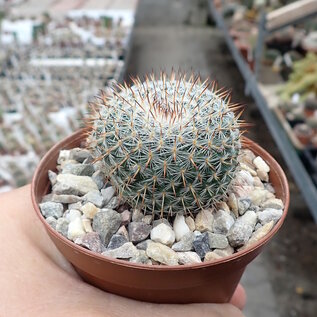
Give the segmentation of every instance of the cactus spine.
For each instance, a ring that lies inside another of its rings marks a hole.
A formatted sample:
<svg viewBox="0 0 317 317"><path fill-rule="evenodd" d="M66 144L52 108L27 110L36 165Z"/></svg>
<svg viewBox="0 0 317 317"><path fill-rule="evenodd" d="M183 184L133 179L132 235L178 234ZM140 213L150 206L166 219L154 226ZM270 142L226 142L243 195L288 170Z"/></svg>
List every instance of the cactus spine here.
<svg viewBox="0 0 317 317"><path fill-rule="evenodd" d="M93 113L90 119L88 138L88 146L97 160L101 160L105 175L109 177L121 196L133 206L161 215L174 214L180 212L196 212L203 208L209 207L223 198L235 173L241 141L239 114L235 117L235 111L242 106L230 105L230 94L216 89L216 82L201 82L200 78L192 76L186 80L186 75L172 73L169 79L163 72L157 79L152 75L143 82L138 78L133 80L134 86L120 85L108 97L102 92L93 105Z"/></svg>

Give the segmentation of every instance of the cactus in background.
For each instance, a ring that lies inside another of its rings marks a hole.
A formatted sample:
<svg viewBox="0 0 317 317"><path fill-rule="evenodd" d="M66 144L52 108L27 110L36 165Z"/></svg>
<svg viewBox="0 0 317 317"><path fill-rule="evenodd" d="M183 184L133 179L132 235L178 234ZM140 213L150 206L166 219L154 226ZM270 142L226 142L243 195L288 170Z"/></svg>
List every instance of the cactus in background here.
<svg viewBox="0 0 317 317"><path fill-rule="evenodd" d="M134 86L120 85L107 97L103 91L92 105L93 110L89 123L87 143L96 160L102 161L102 167L121 196L133 206L162 215L189 212L194 213L203 208L209 207L223 198L235 173L239 151L241 146L240 117L242 110L236 117L234 112L242 107L238 105L230 105L230 93L216 89L215 82L201 82L200 78L192 75L187 81L184 75L172 73L170 78L163 74L157 79L152 75L143 82L138 78L133 80Z"/></svg>

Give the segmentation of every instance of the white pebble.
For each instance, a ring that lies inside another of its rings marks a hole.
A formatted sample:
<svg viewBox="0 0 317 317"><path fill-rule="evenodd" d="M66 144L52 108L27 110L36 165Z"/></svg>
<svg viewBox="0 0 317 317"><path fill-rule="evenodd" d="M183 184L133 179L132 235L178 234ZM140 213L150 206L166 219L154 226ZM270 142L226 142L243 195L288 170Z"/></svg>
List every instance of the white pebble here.
<svg viewBox="0 0 317 317"><path fill-rule="evenodd" d="M175 234L173 230L167 225L163 223L161 223L152 229L150 235L152 241L159 242L165 245L170 245L174 243L175 239Z"/></svg>
<svg viewBox="0 0 317 317"><path fill-rule="evenodd" d="M262 171L268 173L270 172L270 168L266 162L259 156L257 156L253 161L253 163L256 167L257 169Z"/></svg>
<svg viewBox="0 0 317 317"><path fill-rule="evenodd" d="M80 218L82 214L81 213L79 210L72 209L67 211L66 211L64 215L65 218L70 222L71 222L77 218Z"/></svg>
<svg viewBox="0 0 317 317"><path fill-rule="evenodd" d="M174 231L175 233L176 241L182 240L181 239L181 238L191 231L185 221L185 219L183 215L179 214L177 214L174 221L173 226Z"/></svg>
<svg viewBox="0 0 317 317"><path fill-rule="evenodd" d="M84 235L85 233L85 231L83 225L82 220L80 217L76 217L74 220L69 223L67 236L68 238L69 239L74 241L75 239L80 237Z"/></svg>

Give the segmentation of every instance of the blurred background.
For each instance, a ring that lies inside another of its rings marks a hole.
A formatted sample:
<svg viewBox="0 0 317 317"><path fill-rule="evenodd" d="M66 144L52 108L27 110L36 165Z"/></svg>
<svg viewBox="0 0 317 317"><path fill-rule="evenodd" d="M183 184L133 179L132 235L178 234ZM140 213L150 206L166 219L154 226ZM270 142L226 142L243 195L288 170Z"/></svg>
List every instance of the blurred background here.
<svg viewBox="0 0 317 317"><path fill-rule="evenodd" d="M83 125L82 120L88 110L88 101L102 89L106 89L116 81L129 81L130 74L142 76L149 72L170 71L172 67L217 80L219 85L232 90L233 101L245 104L244 120L253 124L247 134L272 154L287 172L291 191L291 203L287 220L277 236L257 259L248 266L242 281L249 297L245 311L246 317L312 317L317 316L317 151L317 0L311 0L138 0L0 0L0 193L28 183L39 160L52 145Z"/></svg>

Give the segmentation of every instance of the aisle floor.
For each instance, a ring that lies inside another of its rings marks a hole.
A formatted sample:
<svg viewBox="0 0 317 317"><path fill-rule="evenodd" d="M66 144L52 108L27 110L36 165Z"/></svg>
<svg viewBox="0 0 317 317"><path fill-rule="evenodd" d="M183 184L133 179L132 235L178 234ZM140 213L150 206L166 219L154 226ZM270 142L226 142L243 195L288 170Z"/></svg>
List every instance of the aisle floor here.
<svg viewBox="0 0 317 317"><path fill-rule="evenodd" d="M285 167L284 163L252 99L244 97L244 83L232 59L218 30L206 24L207 18L207 8L204 0L173 0L140 0L127 74L142 76L151 71L158 72L162 70L169 71L172 67L189 72L193 70L201 74L203 78L210 77L217 80L220 86L231 88L233 92L233 100L247 105L244 116L245 121L254 123L255 128L251 128L247 135L269 150L274 157ZM315 226L301 197L286 168L290 180L291 194L291 207L287 221L280 233L266 249L264 253L248 266L242 280L248 295L248 301L244 312L247 317L286 317L294 316L307 317L312 316L317 309L314 299L317 293L316 287L310 279L317 274L313 268L317 262L311 249L317 241ZM305 297L297 293L298 287L303 288L305 293L310 295ZM293 278L288 278L291 273Z"/></svg>

